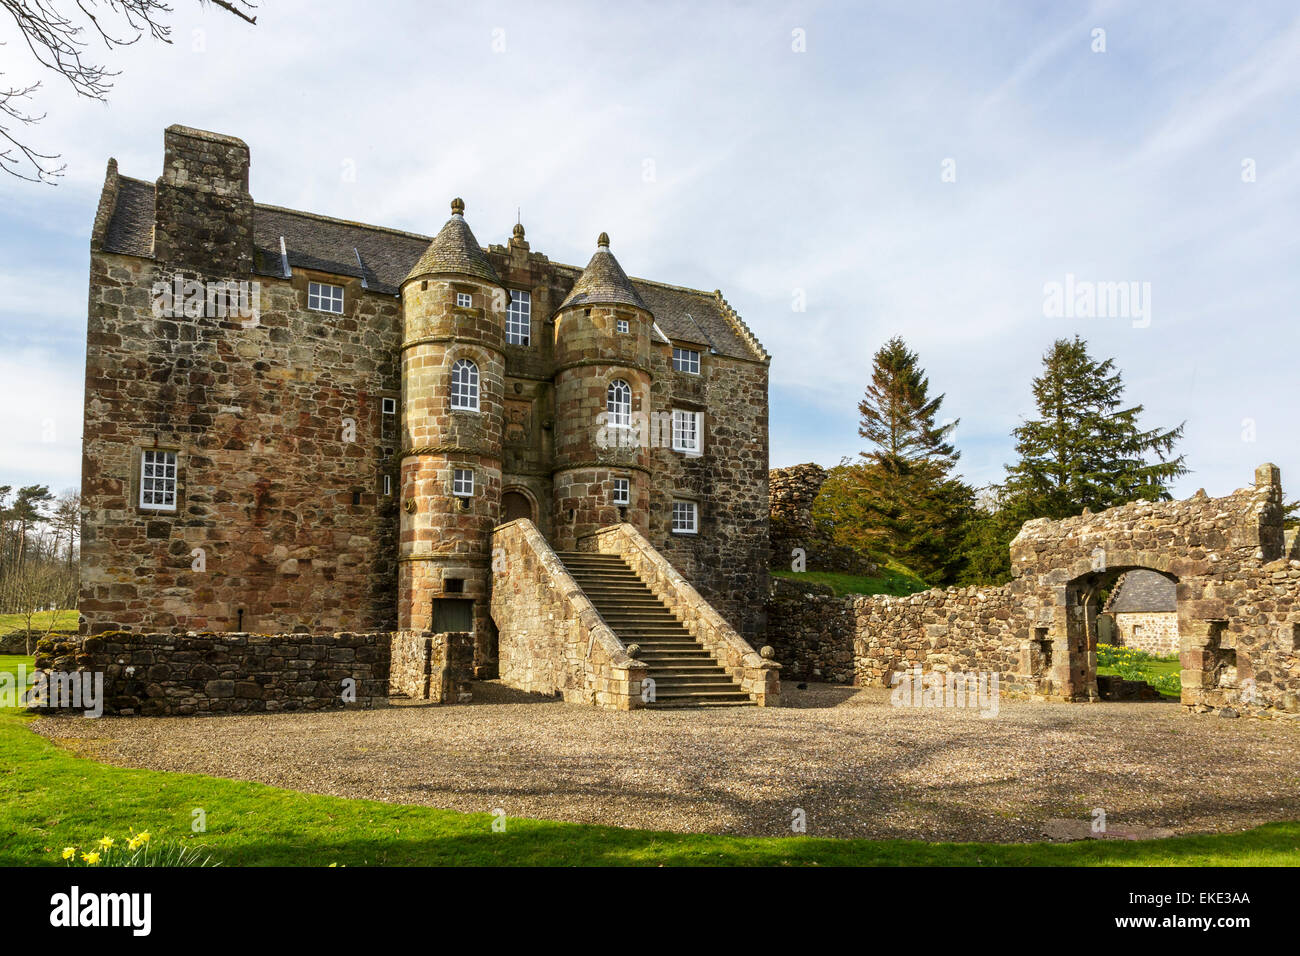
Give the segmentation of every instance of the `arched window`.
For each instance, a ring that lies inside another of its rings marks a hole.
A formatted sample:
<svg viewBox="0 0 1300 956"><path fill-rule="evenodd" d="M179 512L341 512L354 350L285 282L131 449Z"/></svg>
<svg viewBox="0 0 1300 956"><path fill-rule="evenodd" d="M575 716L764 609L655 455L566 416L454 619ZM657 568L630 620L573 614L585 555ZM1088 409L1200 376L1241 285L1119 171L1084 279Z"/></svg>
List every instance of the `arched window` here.
<svg viewBox="0 0 1300 956"><path fill-rule="evenodd" d="M607 424L613 427L631 427L631 389L627 382L617 378L609 384L607 391Z"/></svg>
<svg viewBox="0 0 1300 956"><path fill-rule="evenodd" d="M451 386L451 409L479 411L479 370L475 363L467 359L459 359L452 365Z"/></svg>

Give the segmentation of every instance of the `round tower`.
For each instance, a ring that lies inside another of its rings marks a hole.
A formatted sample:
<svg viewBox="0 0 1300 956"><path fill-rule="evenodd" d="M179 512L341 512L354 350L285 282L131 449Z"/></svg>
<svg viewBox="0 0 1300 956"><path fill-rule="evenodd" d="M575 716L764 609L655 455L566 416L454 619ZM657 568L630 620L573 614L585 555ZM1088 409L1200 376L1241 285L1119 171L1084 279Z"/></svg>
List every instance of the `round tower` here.
<svg viewBox="0 0 1300 956"><path fill-rule="evenodd" d="M600 233L595 254L556 314L554 323L555 395L555 465L553 477L554 545L559 549L572 549L580 537L601 527L627 520L643 532L648 529L652 432L662 424L651 419L653 315L610 251L608 234Z"/></svg>
<svg viewBox="0 0 1300 956"><path fill-rule="evenodd" d="M402 283L404 332L401 350L402 439L400 479L401 519L399 538L399 627L440 631L474 630L476 667L481 674L495 665L489 610L491 536L500 513L504 377L504 313L509 296L464 219L464 202L458 198L451 202L452 215Z"/></svg>

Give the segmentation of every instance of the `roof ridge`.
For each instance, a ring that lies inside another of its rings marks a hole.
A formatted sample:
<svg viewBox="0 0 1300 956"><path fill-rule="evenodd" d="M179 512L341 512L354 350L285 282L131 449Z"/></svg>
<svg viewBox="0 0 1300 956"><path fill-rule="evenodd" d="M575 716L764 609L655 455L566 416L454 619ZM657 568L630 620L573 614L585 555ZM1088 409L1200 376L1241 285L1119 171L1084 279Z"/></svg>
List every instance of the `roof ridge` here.
<svg viewBox="0 0 1300 956"><path fill-rule="evenodd" d="M433 237L401 229L329 216L304 210L255 201L254 205L255 209L264 209L293 215L317 221L349 226L392 235L398 235L426 242L431 242ZM151 188L155 188L155 182L119 174L119 180L128 181Z"/></svg>

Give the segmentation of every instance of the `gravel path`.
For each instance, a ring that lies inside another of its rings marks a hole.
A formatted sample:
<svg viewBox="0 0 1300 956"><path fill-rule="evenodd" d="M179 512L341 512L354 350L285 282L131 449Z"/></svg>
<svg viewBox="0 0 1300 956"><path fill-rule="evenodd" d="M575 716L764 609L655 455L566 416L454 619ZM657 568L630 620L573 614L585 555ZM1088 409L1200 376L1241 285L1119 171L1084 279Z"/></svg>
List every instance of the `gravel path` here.
<svg viewBox="0 0 1300 956"><path fill-rule="evenodd" d="M1104 808L1112 835L1160 828L1179 833L1225 831L1300 817L1300 722L1190 716L1172 703L1059 704L1005 700L996 719L965 711L894 708L885 690L812 685L805 691L788 688L786 707L612 713L528 697L495 684L478 684L471 706L400 705L380 710L193 718L45 718L33 725L38 732L83 755L115 765L210 774L316 793L475 811L664 830L788 836L793 810L805 811L809 835L1013 842L1085 833L1093 808Z"/></svg>

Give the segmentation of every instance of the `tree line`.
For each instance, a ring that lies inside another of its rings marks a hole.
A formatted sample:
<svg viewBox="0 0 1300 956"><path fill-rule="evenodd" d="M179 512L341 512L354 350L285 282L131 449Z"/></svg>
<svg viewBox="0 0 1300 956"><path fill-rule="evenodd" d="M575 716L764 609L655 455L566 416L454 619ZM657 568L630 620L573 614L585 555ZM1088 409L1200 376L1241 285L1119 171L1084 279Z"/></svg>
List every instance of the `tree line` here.
<svg viewBox="0 0 1300 956"><path fill-rule="evenodd" d="M78 590L78 562L81 502L79 492L70 489L55 497L45 485L31 485L15 489L10 485L0 485L0 613L19 615L28 637L29 652L37 629L50 630L55 622L54 615L40 615L44 611L76 607ZM33 627L39 616L43 628Z"/></svg>
<svg viewBox="0 0 1300 956"><path fill-rule="evenodd" d="M1010 579L1009 544L1025 521L1041 517L1058 519L1140 500L1171 500L1170 484L1188 472L1184 456L1175 452L1184 427L1152 428L1142 425L1143 405L1125 402L1123 377L1112 359L1097 360L1081 337L1057 340L1043 356L1042 371L1031 384L1037 412L1013 430L1016 459L1005 466L1005 479L976 489L956 472L960 454L951 441L959 420L939 418L945 395L931 395L930 383L917 355L900 336L890 339L874 356L871 381L859 406L859 435L867 441L868 449L832 469L814 506L814 519L839 543L869 554L892 556L934 585L999 584Z"/></svg>

